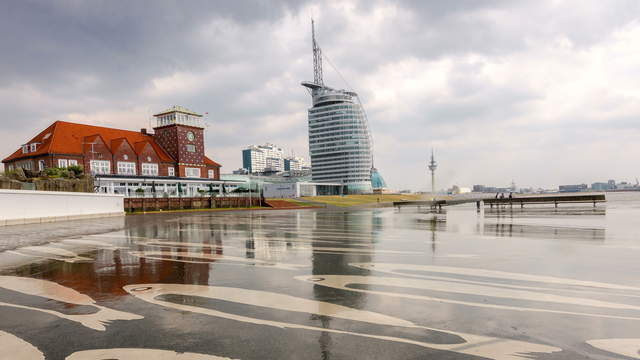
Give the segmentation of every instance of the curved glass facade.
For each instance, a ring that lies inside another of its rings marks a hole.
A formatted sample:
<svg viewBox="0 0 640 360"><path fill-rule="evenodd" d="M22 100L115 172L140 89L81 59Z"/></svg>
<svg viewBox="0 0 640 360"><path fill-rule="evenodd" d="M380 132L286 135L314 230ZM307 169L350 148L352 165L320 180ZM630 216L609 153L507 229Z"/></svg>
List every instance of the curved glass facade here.
<svg viewBox="0 0 640 360"><path fill-rule="evenodd" d="M342 90L337 90L318 84L302 83L311 90L313 105L308 111L309 145L311 164L312 178L314 182L322 182L341 183L345 185L349 193L364 193L372 191L371 178L372 161L371 141L366 117L358 100L356 93Z"/></svg>

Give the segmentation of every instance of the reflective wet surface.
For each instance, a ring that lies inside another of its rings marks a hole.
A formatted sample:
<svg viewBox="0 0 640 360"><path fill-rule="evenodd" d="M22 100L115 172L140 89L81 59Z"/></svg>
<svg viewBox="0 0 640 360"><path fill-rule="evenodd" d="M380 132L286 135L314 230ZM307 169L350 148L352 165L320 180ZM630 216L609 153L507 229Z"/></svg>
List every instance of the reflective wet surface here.
<svg viewBox="0 0 640 360"><path fill-rule="evenodd" d="M438 212L408 208L396 209L245 211L136 215L118 219L0 228L0 304L0 349L10 349L11 359L267 359L640 359L640 264L640 193L609 194L607 205L575 206L487 209L477 214L475 206L452 207Z"/></svg>

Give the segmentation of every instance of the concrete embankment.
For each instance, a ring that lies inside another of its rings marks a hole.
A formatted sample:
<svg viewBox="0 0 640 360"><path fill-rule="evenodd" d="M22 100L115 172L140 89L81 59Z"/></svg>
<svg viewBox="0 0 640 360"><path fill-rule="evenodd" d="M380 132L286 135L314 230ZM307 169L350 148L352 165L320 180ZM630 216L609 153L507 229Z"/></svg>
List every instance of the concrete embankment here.
<svg viewBox="0 0 640 360"><path fill-rule="evenodd" d="M0 189L0 226L39 223L92 218L124 215L123 195L98 194L92 193L38 191Z"/></svg>

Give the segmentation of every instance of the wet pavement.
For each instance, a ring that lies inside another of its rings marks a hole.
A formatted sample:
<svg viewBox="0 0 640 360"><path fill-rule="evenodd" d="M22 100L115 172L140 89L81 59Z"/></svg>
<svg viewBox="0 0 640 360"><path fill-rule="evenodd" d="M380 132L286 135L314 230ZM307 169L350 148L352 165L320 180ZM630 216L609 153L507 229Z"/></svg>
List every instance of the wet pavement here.
<svg viewBox="0 0 640 360"><path fill-rule="evenodd" d="M638 256L640 252L640 194L612 194L607 205L521 208L476 211L474 206L453 207L437 212L406 208L210 212L134 215L123 218L0 228L0 350L0 359L477 359L640 359L640 289Z"/></svg>

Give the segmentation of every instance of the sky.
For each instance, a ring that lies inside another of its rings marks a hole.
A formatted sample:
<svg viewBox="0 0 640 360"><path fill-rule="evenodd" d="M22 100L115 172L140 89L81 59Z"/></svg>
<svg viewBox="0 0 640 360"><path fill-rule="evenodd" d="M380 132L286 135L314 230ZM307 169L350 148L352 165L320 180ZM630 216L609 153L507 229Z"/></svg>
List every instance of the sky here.
<svg viewBox="0 0 640 360"><path fill-rule="evenodd" d="M315 18L317 39L325 57L324 76L326 85L357 91L367 112L372 132L376 166L392 189L424 190L431 187L426 165L432 148L439 166L436 172L437 187L484 185L554 188L559 185L611 180L635 182L640 173L637 164L640 154L640 2L633 0L530 1L470 0L446 1L301 1L78 1L2 1L0 8L0 156L5 157L57 119L134 130L148 128L153 113L177 104L207 115L206 154L223 165L223 174L241 167L241 149L251 144L274 143L297 155L308 158L307 111L312 99L300 82L313 79L310 19Z"/></svg>

